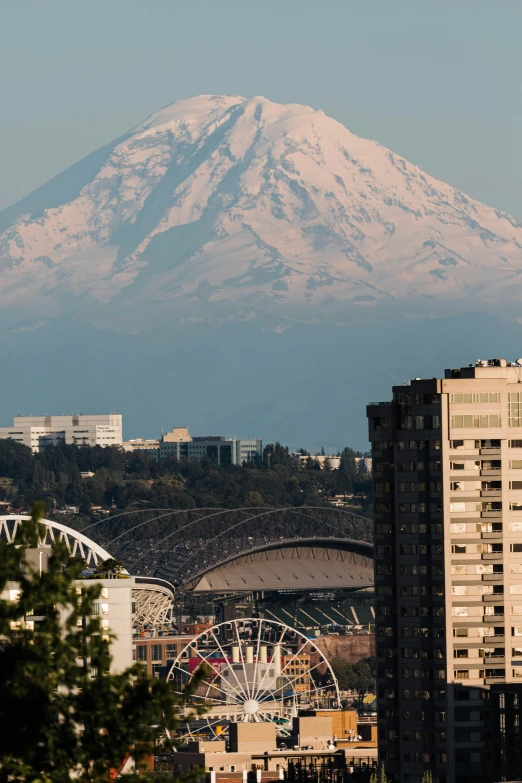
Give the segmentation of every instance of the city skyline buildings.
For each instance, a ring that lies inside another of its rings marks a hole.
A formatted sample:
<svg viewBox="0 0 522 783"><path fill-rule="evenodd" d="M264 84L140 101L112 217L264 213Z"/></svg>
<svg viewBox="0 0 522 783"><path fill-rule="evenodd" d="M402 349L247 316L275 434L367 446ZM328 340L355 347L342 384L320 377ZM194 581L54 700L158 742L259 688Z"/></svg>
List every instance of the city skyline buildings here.
<svg viewBox="0 0 522 783"><path fill-rule="evenodd" d="M0 426L0 439L10 439L27 446L35 453L42 452L50 445L66 444L96 446L117 445L130 452L139 451L160 459L173 455L179 458L197 459L205 450L207 446L215 451L215 446L221 452L219 442L224 441L233 442L233 454L217 461L224 464L239 464L249 461L262 454L263 440L259 437L242 437L218 435L191 436L187 425L176 426L166 432L162 426L161 436L149 438L137 437L124 439L122 413L98 414L75 413L71 414L18 415L13 417L13 425ZM289 451L296 461L303 464L310 458L318 462L320 466L328 459L333 470L339 467L341 450L316 446L304 448L289 447ZM371 471L371 460L366 452L357 458Z"/></svg>

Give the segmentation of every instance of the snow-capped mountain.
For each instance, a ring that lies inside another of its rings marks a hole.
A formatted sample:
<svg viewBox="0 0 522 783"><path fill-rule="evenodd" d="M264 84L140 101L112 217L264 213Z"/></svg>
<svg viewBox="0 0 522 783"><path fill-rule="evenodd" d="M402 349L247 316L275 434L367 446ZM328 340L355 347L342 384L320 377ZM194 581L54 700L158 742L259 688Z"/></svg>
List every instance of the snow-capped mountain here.
<svg viewBox="0 0 522 783"><path fill-rule="evenodd" d="M233 96L202 96L168 105L122 137L88 156L0 215L0 419L6 425L15 413L118 410L124 413L127 437L156 437L163 426L187 423L195 434L217 433L256 435L300 446L365 447L364 405L369 399L388 398L391 384L493 355L515 358L521 355L522 227L513 217L477 202L375 142L359 138L337 122L308 107Z"/></svg>
<svg viewBox="0 0 522 783"><path fill-rule="evenodd" d="M431 315L456 309L518 305L522 297L519 276L522 270L522 225L508 215L477 202L375 142L358 137L320 111L298 105L280 105L259 97L202 96L174 103L155 114L103 151L79 171L69 170L7 212L0 240L0 277L1 307L27 305L34 311L69 312L71 307L95 318L120 322L132 310L150 318L151 311L200 320L235 317L254 318L263 313L310 322L331 312L336 321L349 320L375 303L416 309Z"/></svg>

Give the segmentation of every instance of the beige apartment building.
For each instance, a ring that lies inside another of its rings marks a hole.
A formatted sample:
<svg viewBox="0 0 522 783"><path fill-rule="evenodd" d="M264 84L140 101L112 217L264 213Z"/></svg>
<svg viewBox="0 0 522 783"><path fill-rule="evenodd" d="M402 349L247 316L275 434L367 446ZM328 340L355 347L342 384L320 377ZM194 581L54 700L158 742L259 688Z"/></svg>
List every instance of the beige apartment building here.
<svg viewBox="0 0 522 783"><path fill-rule="evenodd" d="M393 388L393 401L369 404L368 413L374 472L375 564L378 677L378 716L380 757L390 775L403 783L420 783L424 771L431 771L434 783L481 782L496 780L490 743L489 686L522 681L522 363L495 358L458 369L446 370L444 378L415 379L408 385Z"/></svg>

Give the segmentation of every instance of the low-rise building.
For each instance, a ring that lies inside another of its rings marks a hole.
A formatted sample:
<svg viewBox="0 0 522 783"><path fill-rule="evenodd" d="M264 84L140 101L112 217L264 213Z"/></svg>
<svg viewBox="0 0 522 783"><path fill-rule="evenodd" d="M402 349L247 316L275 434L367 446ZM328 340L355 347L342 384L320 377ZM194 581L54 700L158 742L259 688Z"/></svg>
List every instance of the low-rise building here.
<svg viewBox="0 0 522 783"><path fill-rule="evenodd" d="M190 644L195 637L192 635L167 634L148 636L144 632L142 635L133 637L133 656L135 661L139 661L145 665L149 675L158 675L167 674L173 662L182 652L186 645Z"/></svg>
<svg viewBox="0 0 522 783"><path fill-rule="evenodd" d="M175 427L172 431L163 435L159 443L158 454L159 459L173 457L179 460L184 459L196 461L206 457L222 466L243 464L261 459L262 455L262 441L258 438L243 439L229 438L222 436L199 436L191 437L187 427Z"/></svg>
<svg viewBox="0 0 522 783"><path fill-rule="evenodd" d="M114 412L109 414L89 415L83 414L48 416L20 416L14 417L12 426L0 427L0 439L10 439L27 446L35 453L42 452L50 445L58 445L63 443L81 446L122 446L122 415Z"/></svg>
<svg viewBox="0 0 522 783"><path fill-rule="evenodd" d="M156 458L160 442L159 440L135 438L128 441L123 441L122 446L125 451L130 452L138 451L146 453Z"/></svg>
<svg viewBox="0 0 522 783"><path fill-rule="evenodd" d="M306 700L310 697L311 685L310 662L310 655L302 653L297 655L288 654L282 656L282 669L289 685L299 697Z"/></svg>
<svg viewBox="0 0 522 783"><path fill-rule="evenodd" d="M184 426L177 426L161 436L159 440L138 438L123 442L123 448L127 451L139 451L147 454L157 460L166 459L172 457L178 460L185 460L198 461L205 457L222 466L244 464L262 459L262 441L258 438L238 439L234 437L230 438L223 436L199 436L191 437L188 427Z"/></svg>
<svg viewBox="0 0 522 783"><path fill-rule="evenodd" d="M252 722L230 723L228 727L228 749L225 739L191 741L171 757L170 761L157 759L157 769L169 770L174 777L190 771L201 770L200 780L228 783L238 779L263 781L288 780L351 780L368 780L371 770L377 768L377 743L355 743L348 748L337 748L333 737L331 716L316 717L299 717L294 719L292 736L284 740L276 738L276 725L272 722Z"/></svg>

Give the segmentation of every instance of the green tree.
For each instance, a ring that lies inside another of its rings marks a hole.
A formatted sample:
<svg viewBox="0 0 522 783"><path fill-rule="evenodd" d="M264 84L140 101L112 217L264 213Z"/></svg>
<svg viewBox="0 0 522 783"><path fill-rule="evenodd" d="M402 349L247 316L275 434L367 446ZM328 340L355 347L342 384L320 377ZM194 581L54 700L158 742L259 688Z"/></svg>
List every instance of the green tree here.
<svg viewBox="0 0 522 783"><path fill-rule="evenodd" d="M264 450L263 459L263 464L271 469L277 465L281 465L288 468L292 467L292 458L289 453L288 447L284 447L280 443L276 442L275 444L267 444Z"/></svg>
<svg viewBox="0 0 522 783"><path fill-rule="evenodd" d="M341 690L352 690L356 689L357 679L353 666L343 659L339 658L334 658L331 663L331 665Z"/></svg>
<svg viewBox="0 0 522 783"><path fill-rule="evenodd" d="M264 505L264 501L262 495L258 492L252 491L245 494L245 502L246 506L251 507L259 507Z"/></svg>
<svg viewBox="0 0 522 783"><path fill-rule="evenodd" d="M307 460L306 461L306 469L309 470L315 470L319 471L321 468L319 461L310 456L309 456Z"/></svg>
<svg viewBox="0 0 522 783"><path fill-rule="evenodd" d="M358 477L358 472L355 460L355 452L350 448L345 448L341 454L339 467L337 473L337 488L338 492L352 493L354 489L354 484Z"/></svg>
<svg viewBox="0 0 522 783"><path fill-rule="evenodd" d="M78 592L78 578L85 564L70 556L64 544L56 541L47 568L41 573L31 565L31 554L38 542L38 521L43 515L43 507L35 503L31 519L20 526L14 544L0 543L0 592L16 590L13 600L0 599L0 759L0 783L73 783L107 783L110 769L118 769L127 753L131 752L138 764L153 751L160 727L167 729L167 736L176 729L180 703L170 683L147 677L139 663L118 675L110 674L109 638L102 630L99 618L92 615L92 603L99 595L100 587L85 580ZM194 681L194 689L205 673ZM26 620L37 615L41 620Z"/></svg>
<svg viewBox="0 0 522 783"><path fill-rule="evenodd" d="M368 661L360 661L353 666L356 679L356 688L359 694L363 695L369 692L375 693L375 678Z"/></svg>
<svg viewBox="0 0 522 783"><path fill-rule="evenodd" d="M370 777L370 783L391 783L387 775L385 770L384 765L381 764L378 769L373 771Z"/></svg>
<svg viewBox="0 0 522 783"><path fill-rule="evenodd" d="M93 574L93 578L105 578L115 576L123 575L125 569L124 564L120 561L112 558L107 560L99 562Z"/></svg>

